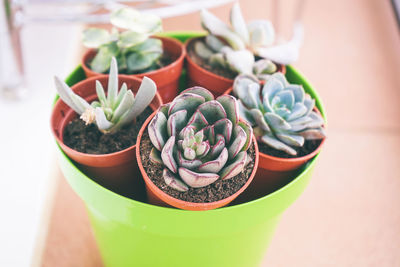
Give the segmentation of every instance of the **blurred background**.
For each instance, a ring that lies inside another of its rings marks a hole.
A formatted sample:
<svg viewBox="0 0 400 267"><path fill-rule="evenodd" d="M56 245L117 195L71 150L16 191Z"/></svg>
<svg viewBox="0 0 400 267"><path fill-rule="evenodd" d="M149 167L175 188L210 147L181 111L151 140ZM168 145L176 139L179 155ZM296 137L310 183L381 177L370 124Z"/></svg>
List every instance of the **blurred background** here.
<svg viewBox="0 0 400 267"><path fill-rule="evenodd" d="M400 92L400 51L399 26L396 17L400 1L352 0L323 1L311 0L240 0L245 20L261 18L271 19L282 41L290 38L294 21L300 21L304 28L305 36L299 60L294 64L316 88L325 105L328 119L328 138L309 186L297 202L284 213L262 266L400 266ZM53 76L66 77L78 64L84 49L81 43L81 33L83 28L93 24L106 26L109 11L126 4L162 16L164 31L200 30L199 8L207 8L227 22L232 0L202 0L100 1L0 0L0 109L1 115L0 152L0 209L2 213L0 224L0 266L102 266L83 204L62 177L54 157L55 143L50 133L49 120L54 95Z"/></svg>

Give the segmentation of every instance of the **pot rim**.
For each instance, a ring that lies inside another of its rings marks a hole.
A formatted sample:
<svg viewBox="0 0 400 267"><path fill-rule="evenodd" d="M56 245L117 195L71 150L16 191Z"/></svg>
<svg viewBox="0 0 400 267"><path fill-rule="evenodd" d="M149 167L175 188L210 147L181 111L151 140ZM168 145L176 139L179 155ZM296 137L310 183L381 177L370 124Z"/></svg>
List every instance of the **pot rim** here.
<svg viewBox="0 0 400 267"><path fill-rule="evenodd" d="M164 41L162 42L167 41L172 43L181 49L180 54L178 58L166 66L163 67L158 69L143 73L137 74L124 74L122 75L133 76L145 76L150 75L175 68L181 61L183 61L186 55L186 51L185 47L182 43L175 39L170 37L163 36L159 36L155 35L156 36L152 36L152 38L156 38L161 40ZM87 66L86 63L91 57L95 57L91 55L98 49L92 48L87 50L81 58L81 67L84 69L85 73L93 73L91 74L98 76L105 75L107 75L103 73L99 73L94 71Z"/></svg>
<svg viewBox="0 0 400 267"><path fill-rule="evenodd" d="M143 124L139 132L136 145L136 156L139 168L143 178L148 185L150 190L159 197L163 201L172 206L170 203L164 200L165 199L172 202L178 203L180 207L174 206L175 208L184 209L181 207L187 207L183 210L190 210L195 211L202 210L202 211L215 209L221 207L230 203L244 191L250 184L255 176L256 172L258 168L259 159L259 155L258 144L253 134L252 136L252 141L254 145L255 155L254 166L251 172L250 176L244 185L237 191L231 195L227 197L217 201L211 202L200 202L200 203L184 201L185 200L178 199L166 193L153 183L153 182L148 176L146 171L143 166L141 158L140 147L141 140L144 132L148 129L148 125L153 117L155 116L158 111L158 109L151 114ZM202 206L203 208L194 210L188 208L197 208Z"/></svg>
<svg viewBox="0 0 400 267"><path fill-rule="evenodd" d="M51 122L51 130L55 139L62 148L63 146L74 152L78 156L90 157L94 159L100 159L117 156L125 153L136 148L136 143L133 145L122 150L110 153L104 154L93 154L81 152L70 147L65 144L62 139L58 135L55 130L55 126L53 123L53 118L55 115L55 109L60 103L64 103L61 98L57 94L57 99L53 106L51 116L50 118ZM97 80L102 79L108 79L108 75L103 74L97 76L85 79L73 85L71 88L74 92L78 88L87 83L90 83ZM129 75L119 74L118 76L118 80L123 79L128 79L134 80L141 83L142 79L138 77L134 77ZM154 97L157 98L161 106L163 103L162 98L157 91ZM77 113L73 110L67 105L69 111L66 113L72 112ZM152 110L158 110L153 108L149 105ZM94 95L94 94L84 99L86 99ZM64 133L60 133L61 135Z"/></svg>

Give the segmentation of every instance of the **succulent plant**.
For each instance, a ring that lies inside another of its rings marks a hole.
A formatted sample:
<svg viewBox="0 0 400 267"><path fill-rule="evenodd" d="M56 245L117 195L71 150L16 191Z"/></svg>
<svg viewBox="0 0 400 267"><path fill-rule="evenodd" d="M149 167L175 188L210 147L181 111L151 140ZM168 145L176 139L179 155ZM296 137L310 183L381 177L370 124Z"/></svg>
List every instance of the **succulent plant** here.
<svg viewBox="0 0 400 267"><path fill-rule="evenodd" d="M158 39L148 37L162 30L161 19L155 15L147 14L143 14L131 8L122 8L112 13L110 21L113 26L124 29L125 31L120 32L114 27L110 32L104 29L96 28L88 28L83 33L83 44L89 48L96 48L97 52L94 58L89 64L92 70L101 73L107 72L110 67L110 61L112 57L116 57L119 65L119 71L130 74L137 73L141 73L158 68L159 60L163 52L162 42Z"/></svg>
<svg viewBox="0 0 400 267"><path fill-rule="evenodd" d="M186 191L191 187L195 188L207 186L219 179L229 179L239 174L250 160L247 151L251 144L252 128L245 122L239 120L237 102L233 96L223 95L215 99L209 91L201 87L194 87L185 90L170 103L162 106L148 125L148 132L153 147L150 154L150 158L152 162L163 165L163 176L167 185L179 191Z"/></svg>
<svg viewBox="0 0 400 267"><path fill-rule="evenodd" d="M291 63L297 59L298 55L298 51L302 41L302 28L300 24L296 24L294 30L294 37L289 42L282 44L274 45L275 39L274 29L271 22L267 20L256 20L252 21L246 25L245 21L242 15L239 4L235 3L231 10L230 17L231 26L227 25L211 13L206 10L201 10L201 22L203 27L209 33L206 37L204 42L198 41L194 44L194 49L197 55L208 61L210 65L226 68L237 73L246 74L254 74L260 79L268 79L269 75L277 71L277 67L273 62L285 65ZM260 58L256 62L255 58Z"/></svg>
<svg viewBox="0 0 400 267"><path fill-rule="evenodd" d="M314 111L315 101L306 93L301 85L289 84L282 73L274 73L265 84L260 93L260 83L253 75L240 75L234 80L233 91L234 95L238 97L240 117L253 126L254 133L258 140L275 149L283 151L292 156L298 155L294 147L303 147L305 140L316 140L325 138L324 124L324 120L321 115Z"/></svg>
<svg viewBox="0 0 400 267"><path fill-rule="evenodd" d="M107 97L101 83L96 80L96 89L98 100L94 101L90 104L80 96L74 93L70 87L58 77L55 77L56 88L61 99L71 108L75 111L86 124L96 123L99 130L104 133L113 133L125 125L132 122L150 103L154 97L157 89L155 84L151 79L144 77L136 95L136 97L127 87L127 83L123 84L118 92L118 68L116 59L112 57L107 90Z"/></svg>

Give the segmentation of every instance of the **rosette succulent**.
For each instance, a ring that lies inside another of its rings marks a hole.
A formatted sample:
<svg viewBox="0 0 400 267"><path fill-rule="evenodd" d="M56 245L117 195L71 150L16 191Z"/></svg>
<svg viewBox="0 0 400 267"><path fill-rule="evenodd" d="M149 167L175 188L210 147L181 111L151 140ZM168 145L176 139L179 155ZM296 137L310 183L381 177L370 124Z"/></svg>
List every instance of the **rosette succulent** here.
<svg viewBox="0 0 400 267"><path fill-rule="evenodd" d="M123 8L116 11L111 14L110 22L113 26L126 30L119 32L116 28L112 28L111 32L104 29L96 28L88 28L83 33L83 44L89 48L96 48L97 52L94 58L89 64L90 68L94 71L101 73L107 72L110 67L110 61L113 56L117 58L120 71L129 74L141 73L159 68L159 61L163 52L162 42L158 39L150 38L150 35L154 34L162 30L161 19L154 15L141 13L131 8Z"/></svg>
<svg viewBox="0 0 400 267"><path fill-rule="evenodd" d="M302 41L302 28L299 23L295 25L293 38L289 42L282 44L274 45L275 39L275 33L271 22L267 20L254 20L247 24L244 19L238 3L235 3L230 12L230 18L231 26L227 25L214 15L206 10L201 10L201 22L204 29L209 32L204 41L197 41L194 45L194 49L197 55L208 61L210 65L226 68L237 73L249 74L253 73L260 79L266 79L277 70L277 66L273 62L285 65L289 64L297 60L298 55L298 51Z"/></svg>
<svg viewBox="0 0 400 267"><path fill-rule="evenodd" d="M321 115L314 111L315 101L306 93L301 85L289 84L282 73L274 73L265 84L260 92L260 83L254 76L248 75L240 75L235 79L233 87L233 92L238 98L240 117L247 121L253 127L254 133L258 140L275 149L283 151L290 155L295 156L297 153L294 147L302 147L306 140L316 140L325 138L324 124L324 120Z"/></svg>
<svg viewBox="0 0 400 267"><path fill-rule="evenodd" d="M239 121L237 101L233 96L223 95L215 99L209 91L201 87L194 87L186 90L176 97L172 102L161 107L149 124L148 131L151 142L153 146L150 156L152 162L163 165L163 177L168 186L179 191L186 191L191 187L195 188L204 187L220 179L229 179L239 174L250 160L247 151L251 144L252 136L252 128L245 122Z"/></svg>
<svg viewBox="0 0 400 267"><path fill-rule="evenodd" d="M127 83L123 84L118 92L118 68L116 59L112 57L108 85L108 89L107 97L101 83L96 80L96 89L98 100L93 101L90 105L85 99L74 93L70 87L58 77L54 77L57 91L61 99L71 108L75 111L86 124L96 123L99 130L104 133L113 133L125 125L132 122L150 104L156 93L157 88L155 84L151 79L144 77L135 97L133 92L127 88Z"/></svg>

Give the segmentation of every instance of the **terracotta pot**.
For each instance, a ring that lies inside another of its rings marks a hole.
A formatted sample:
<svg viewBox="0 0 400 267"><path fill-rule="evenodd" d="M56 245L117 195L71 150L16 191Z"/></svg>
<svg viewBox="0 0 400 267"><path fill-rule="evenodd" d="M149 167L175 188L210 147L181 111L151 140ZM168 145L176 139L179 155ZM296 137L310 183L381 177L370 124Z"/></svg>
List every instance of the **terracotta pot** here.
<svg viewBox="0 0 400 267"><path fill-rule="evenodd" d="M187 67L188 75L188 87L195 86L201 86L208 89L210 91L216 96L222 95L228 89L233 86L233 79L229 79L219 75L217 75L203 68L197 64L191 59L189 51L189 45L196 40L202 39L205 37L198 37L189 39L185 42L186 54ZM286 73L286 67L283 65L277 64L279 72Z"/></svg>
<svg viewBox="0 0 400 267"><path fill-rule="evenodd" d="M77 113L68 106L59 98L53 108L51 119L51 128L57 142L65 153L76 163L83 172L101 185L119 194L139 200L144 200L144 187L136 161L135 145L120 151L108 154L89 154L80 152L73 149L64 144L63 139L64 130L68 123L78 117ZM100 81L104 88L107 88L108 80L107 74L86 79L74 85L72 90L89 102L97 99L95 84L96 80ZM141 79L124 75L118 75L119 87L125 82L130 90L136 93L141 83ZM157 93L150 105L154 111L162 104L161 96Z"/></svg>
<svg viewBox="0 0 400 267"><path fill-rule="evenodd" d="M181 74L186 51L182 43L175 39L167 37L157 37L153 37L159 39L163 42L163 48L171 57L173 62L166 66L157 70L152 71L140 74L128 75L131 76L141 78L146 76L152 79L157 85L158 91L164 102L169 102L173 100L178 93L179 79ZM97 50L93 49L89 49L83 56L81 64L87 77L92 77L100 75L105 75L100 73L95 72L90 69L87 64L97 54Z"/></svg>
<svg viewBox="0 0 400 267"><path fill-rule="evenodd" d="M197 203L189 202L174 198L166 193L156 186L148 176L142 164L140 153L140 145L143 134L146 129L147 131L147 126L156 113L155 111L146 121L143 125L139 133L137 140L136 158L138 159L138 165L145 183L148 201L151 204L159 206L170 207L175 207L180 209L197 211L202 210L209 210L214 209L228 205L231 202L243 192L249 186L253 179L257 170L259 160L258 153L258 146L254 136L252 137L254 145L255 151L254 167L249 178L245 184L237 192L230 196L224 199L218 201L207 203Z"/></svg>
<svg viewBox="0 0 400 267"><path fill-rule="evenodd" d="M323 139L319 146L315 150L308 154L301 157L293 158L282 158L273 156L260 152L259 155L259 166L253 182L242 196L237 201L250 201L275 191L290 182L292 177L296 177L296 174L303 165L319 153L326 139ZM223 93L230 95L232 92L233 88L231 87ZM320 114L319 109L315 108L313 110Z"/></svg>

